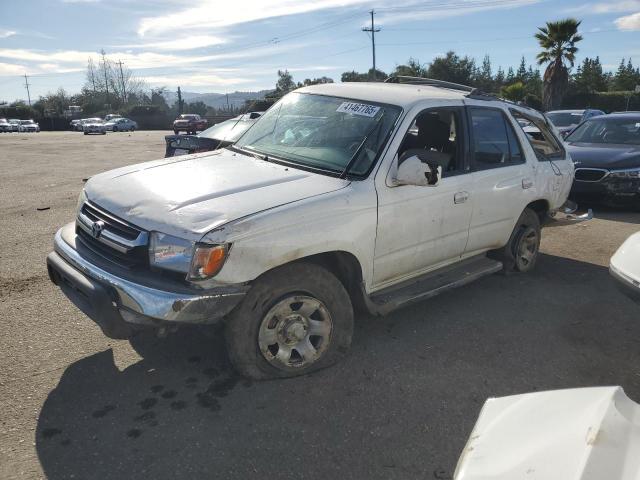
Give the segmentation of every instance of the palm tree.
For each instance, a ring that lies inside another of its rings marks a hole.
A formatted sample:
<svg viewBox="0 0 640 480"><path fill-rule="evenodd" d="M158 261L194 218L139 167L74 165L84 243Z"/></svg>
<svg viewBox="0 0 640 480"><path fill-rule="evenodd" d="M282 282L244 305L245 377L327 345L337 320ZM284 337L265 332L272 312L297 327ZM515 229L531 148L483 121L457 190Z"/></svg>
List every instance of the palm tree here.
<svg viewBox="0 0 640 480"><path fill-rule="evenodd" d="M541 27L535 36L543 50L537 55L538 65L549 63L544 73L543 106L544 110L551 110L559 107L568 85L569 75L569 70L564 61L573 67L576 53L579 49L574 45L584 38L576 32L582 22L572 18L553 22L547 22L545 27Z"/></svg>

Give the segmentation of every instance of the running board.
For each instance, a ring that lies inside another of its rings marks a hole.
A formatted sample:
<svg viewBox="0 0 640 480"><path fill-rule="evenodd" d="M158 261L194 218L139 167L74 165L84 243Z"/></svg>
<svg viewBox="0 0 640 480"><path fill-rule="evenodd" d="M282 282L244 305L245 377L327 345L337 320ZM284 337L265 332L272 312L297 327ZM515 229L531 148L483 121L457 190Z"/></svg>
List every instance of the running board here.
<svg viewBox="0 0 640 480"><path fill-rule="evenodd" d="M382 290L370 296L365 295L365 302L368 309L372 314L383 315L403 306L430 298L444 292L467 284L484 276L499 272L503 267L502 262L488 258L483 255L479 255L434 271L422 276Z"/></svg>

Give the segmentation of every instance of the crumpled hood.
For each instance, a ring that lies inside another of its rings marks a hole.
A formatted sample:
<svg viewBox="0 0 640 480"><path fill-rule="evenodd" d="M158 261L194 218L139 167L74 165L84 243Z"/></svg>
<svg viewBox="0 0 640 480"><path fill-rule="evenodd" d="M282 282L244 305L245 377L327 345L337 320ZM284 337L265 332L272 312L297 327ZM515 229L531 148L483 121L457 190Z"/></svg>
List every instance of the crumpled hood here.
<svg viewBox="0 0 640 480"><path fill-rule="evenodd" d="M157 231L197 241L209 231L236 219L285 204L345 187L349 182L345 180L295 169L226 150L168 158L113 170L92 177L84 187L89 200L103 209L146 230Z"/></svg>
<svg viewBox="0 0 640 480"><path fill-rule="evenodd" d="M581 143L568 143L568 150L577 168L591 168L620 169L640 167L640 146L636 145L623 145L603 144Z"/></svg>

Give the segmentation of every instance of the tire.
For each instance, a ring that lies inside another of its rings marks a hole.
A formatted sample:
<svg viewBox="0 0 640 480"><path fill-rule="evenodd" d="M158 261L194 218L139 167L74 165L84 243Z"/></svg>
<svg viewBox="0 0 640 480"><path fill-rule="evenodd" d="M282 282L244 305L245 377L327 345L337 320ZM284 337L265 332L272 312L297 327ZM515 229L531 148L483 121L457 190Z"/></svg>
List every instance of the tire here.
<svg viewBox="0 0 640 480"><path fill-rule="evenodd" d="M174 134L177 135L179 134L179 130L174 130Z"/></svg>
<svg viewBox="0 0 640 480"><path fill-rule="evenodd" d="M112 130L113 132L117 132L118 131L118 127L114 126Z"/></svg>
<svg viewBox="0 0 640 480"><path fill-rule="evenodd" d="M88 132L84 132L83 131L84 135L88 135Z"/></svg>
<svg viewBox="0 0 640 480"><path fill-rule="evenodd" d="M257 380L292 377L309 373L330 366L344 356L350 347L353 331L353 308L348 294L342 284L332 273L320 266L308 263L294 263L279 268L265 274L256 281L241 304L237 306L229 316L225 325L225 340L230 359L236 370L243 376ZM307 333L314 330L317 335Z"/></svg>
<svg viewBox="0 0 640 480"><path fill-rule="evenodd" d="M532 271L537 262L541 237L541 231L540 220L536 212L529 208L526 208L519 218L509 239L509 242L502 249L491 252L491 257L502 261L504 266L504 272L519 272L526 273Z"/></svg>

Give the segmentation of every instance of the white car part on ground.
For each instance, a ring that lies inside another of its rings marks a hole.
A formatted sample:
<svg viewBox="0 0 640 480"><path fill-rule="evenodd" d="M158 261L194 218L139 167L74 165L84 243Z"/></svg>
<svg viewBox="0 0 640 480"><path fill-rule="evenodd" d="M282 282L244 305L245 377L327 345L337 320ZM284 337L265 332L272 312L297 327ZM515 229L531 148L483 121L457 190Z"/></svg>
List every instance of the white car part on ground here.
<svg viewBox="0 0 640 480"><path fill-rule="evenodd" d="M628 398L621 387L595 387L590 388L559 390L488 399L483 407L478 420L460 457L454 476L454 480L519 480L640 480L640 406Z"/></svg>

